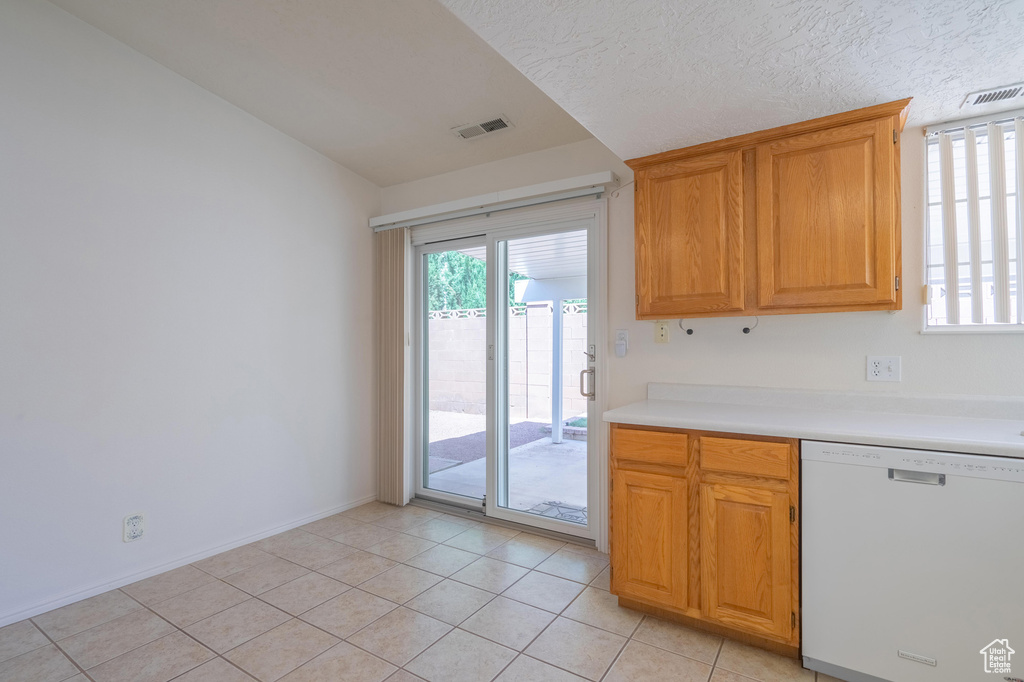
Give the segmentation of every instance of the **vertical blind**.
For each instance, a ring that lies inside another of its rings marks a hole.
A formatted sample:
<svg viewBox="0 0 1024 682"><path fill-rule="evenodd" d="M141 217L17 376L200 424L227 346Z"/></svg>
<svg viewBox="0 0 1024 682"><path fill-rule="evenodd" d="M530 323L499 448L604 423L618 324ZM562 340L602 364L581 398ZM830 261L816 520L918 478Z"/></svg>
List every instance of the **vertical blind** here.
<svg viewBox="0 0 1024 682"><path fill-rule="evenodd" d="M1024 324L1024 298L1020 291L1024 261L1024 208L1018 198L1024 196L1024 115L1009 117L1004 113L989 120L974 119L959 126L948 124L927 136L927 241L928 325L933 327Z"/></svg>
<svg viewBox="0 0 1024 682"><path fill-rule="evenodd" d="M378 398L377 404L378 424L378 500L392 504L403 505L408 501L405 487L404 437L405 277L408 229L398 228L375 233L377 290Z"/></svg>

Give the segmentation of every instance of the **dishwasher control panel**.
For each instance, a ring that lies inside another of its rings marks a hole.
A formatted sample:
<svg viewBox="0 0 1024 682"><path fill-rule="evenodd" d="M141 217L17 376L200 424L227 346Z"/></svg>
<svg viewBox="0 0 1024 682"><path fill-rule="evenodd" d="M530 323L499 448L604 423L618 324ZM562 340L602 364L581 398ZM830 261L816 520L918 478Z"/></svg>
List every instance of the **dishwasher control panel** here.
<svg viewBox="0 0 1024 682"><path fill-rule="evenodd" d="M952 476L1024 482L1024 459L897 448L811 441L801 441L801 459L852 465L884 468Z"/></svg>

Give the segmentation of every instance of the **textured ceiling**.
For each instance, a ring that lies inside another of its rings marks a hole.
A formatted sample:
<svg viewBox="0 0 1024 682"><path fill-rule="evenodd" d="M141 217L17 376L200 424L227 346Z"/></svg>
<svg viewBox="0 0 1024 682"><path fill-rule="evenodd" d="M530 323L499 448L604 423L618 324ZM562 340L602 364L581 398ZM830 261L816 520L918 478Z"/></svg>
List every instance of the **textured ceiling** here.
<svg viewBox="0 0 1024 682"><path fill-rule="evenodd" d="M386 186L589 138L590 134L442 6L431 0L52 0L55 4L381 186ZM500 114L508 115L515 128L470 141L459 140L448 131L454 126L488 120Z"/></svg>
<svg viewBox="0 0 1024 682"><path fill-rule="evenodd" d="M963 116L958 109L967 92L1024 80L1024 0L501 0L440 0L447 7L622 159L626 159L912 96L910 123L924 124Z"/></svg>

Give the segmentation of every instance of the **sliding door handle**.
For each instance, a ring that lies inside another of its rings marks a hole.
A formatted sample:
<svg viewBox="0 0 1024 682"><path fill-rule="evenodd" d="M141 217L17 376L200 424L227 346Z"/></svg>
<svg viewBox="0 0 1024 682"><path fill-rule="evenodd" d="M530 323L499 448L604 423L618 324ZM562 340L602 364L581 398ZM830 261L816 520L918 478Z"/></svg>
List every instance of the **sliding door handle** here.
<svg viewBox="0 0 1024 682"><path fill-rule="evenodd" d="M594 386L595 372L594 368L585 369L580 371L580 384L579 388L581 395L591 401L595 401L595 391ZM590 388L589 392L586 387L588 383L589 383ZM587 374L591 378L587 382Z"/></svg>

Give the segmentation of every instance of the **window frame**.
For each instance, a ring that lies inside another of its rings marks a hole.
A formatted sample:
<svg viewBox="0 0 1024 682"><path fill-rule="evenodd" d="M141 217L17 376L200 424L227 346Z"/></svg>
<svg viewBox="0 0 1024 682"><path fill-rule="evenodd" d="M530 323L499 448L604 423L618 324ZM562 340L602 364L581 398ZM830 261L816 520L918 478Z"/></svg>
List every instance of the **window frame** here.
<svg viewBox="0 0 1024 682"><path fill-rule="evenodd" d="M934 229L932 223L932 211L930 185L932 179L930 165L930 149L937 146L933 141L933 136L945 132L955 133L990 123L996 123L1003 126L1024 119L1024 109L1015 109L928 126L924 129L925 141L922 151L923 159L923 264L922 273L924 293L924 304L922 308L922 334L1024 334L1024 317L1011 305L1010 322L997 322L975 323L962 319L956 323L932 324L930 313L932 309L930 274L935 265L931 260L932 245L930 240ZM1017 297L1024 295L1024 263L1018 258L1020 248L1007 253L1011 271L1007 273L1007 296L1016 289ZM1008 249L1015 235L1019 238L1024 229L1018 230L1017 219L1024 220L1024 209L1018 204L1016 214L1009 212L1007 221ZM1007 196L1013 196L1015 201L1019 202L1022 198L1017 190L1022 184L1020 177L1024 170L1024 165L1015 162L1017 181L1012 187L1008 178L1006 182ZM1024 135L1020 134L1024 124L1016 126L1014 138L1014 152L1019 162L1022 155L1019 150L1024 142ZM944 272L946 267L944 255L941 266ZM958 267L964 263L958 254ZM984 262L979 262L979 267L983 267ZM972 297L974 292L970 286Z"/></svg>

